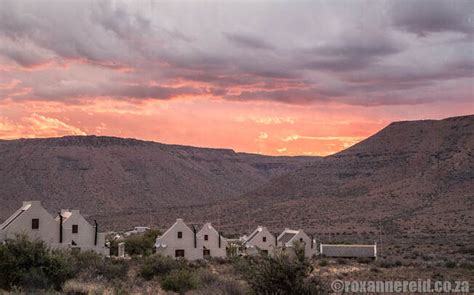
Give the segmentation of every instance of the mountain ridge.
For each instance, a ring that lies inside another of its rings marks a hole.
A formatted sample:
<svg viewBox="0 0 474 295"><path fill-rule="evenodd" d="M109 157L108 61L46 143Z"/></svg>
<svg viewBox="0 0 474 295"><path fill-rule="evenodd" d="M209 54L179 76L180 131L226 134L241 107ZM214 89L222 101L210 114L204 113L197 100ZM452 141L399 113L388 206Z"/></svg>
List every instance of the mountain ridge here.
<svg viewBox="0 0 474 295"><path fill-rule="evenodd" d="M12 149L4 149L9 144L0 144L0 160L14 161L8 167L0 170L2 185L15 193L1 198L13 211L27 195L42 198L50 208L67 203L69 207L77 207L109 228L126 228L136 225L165 225L180 216L192 222L213 221L229 232L248 231L260 223L275 228L293 227L304 228L311 232L375 232L382 222L389 234L450 232L474 234L474 219L469 212L474 211L474 115L437 120L407 121L394 122L363 141L341 152L325 157L279 157L240 153L227 149L217 149L185 147L131 139L134 145L126 146L109 144L101 148L94 147L97 137L90 137L92 145L85 148L72 145L47 147L33 144L34 140L20 146L25 150L17 155ZM101 183L92 171L94 167L106 167L113 176L102 178L112 183ZM71 176L82 184L72 189L63 185ZM86 202L81 196L92 191L95 197ZM41 167L34 159L41 159L48 168ZM122 142L120 138L107 137L107 141ZM44 171L53 174L46 180L41 175ZM41 183L51 181L49 191ZM90 166L89 159L97 160L96 166ZM29 189L18 192L18 186ZM117 182L115 171L120 171ZM0 214L7 215L5 209Z"/></svg>

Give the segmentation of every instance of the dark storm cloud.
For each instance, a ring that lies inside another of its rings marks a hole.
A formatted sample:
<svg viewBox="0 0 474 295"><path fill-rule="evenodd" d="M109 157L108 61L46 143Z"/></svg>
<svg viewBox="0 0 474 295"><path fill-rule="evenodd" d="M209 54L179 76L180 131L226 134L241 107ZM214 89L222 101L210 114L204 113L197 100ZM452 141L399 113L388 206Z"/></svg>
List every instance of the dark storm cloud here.
<svg viewBox="0 0 474 295"><path fill-rule="evenodd" d="M382 32L367 32L355 31L346 34L339 39L330 44L326 44L312 48L302 50L299 58L302 62L304 67L315 70L346 71L361 69L370 65L383 57L401 52L401 45L396 42Z"/></svg>
<svg viewBox="0 0 474 295"><path fill-rule="evenodd" d="M238 33L224 33L227 39L236 45L239 46L250 49L272 49L275 48L260 38L254 36Z"/></svg>
<svg viewBox="0 0 474 295"><path fill-rule="evenodd" d="M395 26L402 29L416 34L420 36L425 36L429 33L433 33L449 31L452 32L459 32L467 34L473 34L474 30L474 1L468 0L455 0L451 1L443 0L423 0L411 1L403 0L401 1L394 1L390 11Z"/></svg>
<svg viewBox="0 0 474 295"><path fill-rule="evenodd" d="M73 98L107 96L123 99L171 99L184 96L203 96L242 101L260 100L296 104L329 101L359 105L385 105L422 103L430 100L423 93L439 87L456 94L456 84L472 77L472 43L466 38L459 38L459 33L469 36L473 35L473 1L392 1L388 2L316 1L301 3L259 3L248 9L249 3L222 4L218 9L213 5L176 2L145 3L101 1L30 2L5 0L0 2L0 63L13 61L24 69L51 64L69 70L15 71L3 73L6 80L21 80L24 87L33 89L29 94L9 98L19 99L67 100Z"/></svg>
<svg viewBox="0 0 474 295"><path fill-rule="evenodd" d="M91 98L101 96L107 96L131 99L149 99L166 100L175 98L179 96L190 95L199 95L203 94L203 91L199 89L191 87L171 87L142 85L117 85L114 87L108 84L104 85L98 84L90 84L86 85L81 83L73 85L69 84L64 86L60 85L53 85L46 87L38 87L33 94L36 98L46 97L53 100L59 100L65 97L72 98Z"/></svg>
<svg viewBox="0 0 474 295"><path fill-rule="evenodd" d="M0 46L0 54L15 62L21 66L27 68L37 66L48 62L48 58L31 50L25 49L16 48L8 47L4 47Z"/></svg>

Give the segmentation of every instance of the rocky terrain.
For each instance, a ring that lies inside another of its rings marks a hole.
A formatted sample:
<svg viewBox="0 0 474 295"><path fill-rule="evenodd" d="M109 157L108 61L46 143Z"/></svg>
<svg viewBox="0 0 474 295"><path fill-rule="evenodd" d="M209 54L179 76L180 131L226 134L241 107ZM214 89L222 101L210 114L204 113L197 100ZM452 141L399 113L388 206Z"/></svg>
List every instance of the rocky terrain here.
<svg viewBox="0 0 474 295"><path fill-rule="evenodd" d="M407 232L414 231L420 232L473 230L474 218L474 116L466 116L437 121L398 122L392 124L368 139L348 149L309 166L273 179L270 183L246 196L247 201L265 200L267 210L274 211L267 216L279 216L282 211L289 220L303 220L299 224L329 229L334 225L346 224L349 231L351 223L353 228L360 228L360 225L376 227L381 222L390 230Z"/></svg>
<svg viewBox="0 0 474 295"><path fill-rule="evenodd" d="M239 153L225 149L212 149L163 144L130 139L88 136L72 136L59 138L41 139L23 139L0 142L0 199L2 203L0 207L0 220L5 219L21 205L22 200L41 200L49 211L54 212L62 208L77 208L87 215L139 214L143 220L149 220L142 212L156 212L162 208L201 205L234 199L269 181L273 177L280 175L318 160L316 157L273 157ZM128 227L132 224L121 222L120 227Z"/></svg>

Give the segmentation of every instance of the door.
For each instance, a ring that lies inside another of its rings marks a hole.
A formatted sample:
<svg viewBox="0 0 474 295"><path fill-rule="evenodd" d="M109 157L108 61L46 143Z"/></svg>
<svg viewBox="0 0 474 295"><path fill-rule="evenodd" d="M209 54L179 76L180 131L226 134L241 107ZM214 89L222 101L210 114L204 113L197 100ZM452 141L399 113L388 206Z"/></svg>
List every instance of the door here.
<svg viewBox="0 0 474 295"><path fill-rule="evenodd" d="M203 249L203 254L204 258L209 257L210 257L210 250L208 249Z"/></svg>

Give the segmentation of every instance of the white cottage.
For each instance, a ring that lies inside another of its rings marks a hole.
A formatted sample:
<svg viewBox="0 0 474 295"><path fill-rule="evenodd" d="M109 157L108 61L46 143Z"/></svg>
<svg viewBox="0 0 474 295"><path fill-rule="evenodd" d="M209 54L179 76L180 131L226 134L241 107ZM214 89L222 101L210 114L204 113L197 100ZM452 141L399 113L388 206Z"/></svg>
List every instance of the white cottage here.
<svg viewBox="0 0 474 295"><path fill-rule="evenodd" d="M195 228L192 229L186 225L182 219L177 219L175 223L162 235L157 238L155 243L156 253L177 258L183 257L189 260L195 260L203 258L202 246L199 248L203 241L198 241L199 237Z"/></svg>
<svg viewBox="0 0 474 295"><path fill-rule="evenodd" d="M85 251L90 250L105 255L109 255L109 249L105 245L105 233L98 233L98 224L92 225L81 215L79 210L61 210L60 214L56 217L56 221L60 224L60 241L64 246Z"/></svg>
<svg viewBox="0 0 474 295"><path fill-rule="evenodd" d="M289 250L293 249L293 248L296 243L301 243L304 247L305 257L311 257L316 254L316 245L315 240L311 238L301 229L297 230L292 230L287 228L277 237L278 246L285 250Z"/></svg>
<svg viewBox="0 0 474 295"><path fill-rule="evenodd" d="M22 207L6 220L0 227L0 241L13 238L19 234L25 235L32 240L37 239L42 240L52 248L57 249L74 248L83 251L91 250L104 255L109 255L109 250L105 245L105 234L97 232L99 227L90 225L80 214L78 210L62 210L60 214L55 218L43 208L40 201L24 201Z"/></svg>
<svg viewBox="0 0 474 295"><path fill-rule="evenodd" d="M249 236L245 236L242 238L244 247L245 247L246 254L251 255L258 254L259 250L264 253L271 255L273 255L275 249L277 245L275 236L265 227L259 225Z"/></svg>
<svg viewBox="0 0 474 295"><path fill-rule="evenodd" d="M222 237L220 233L209 223L205 223L202 228L197 234L198 240L198 248L202 249L204 258L212 257L216 257L225 258L227 254L226 251L227 245L228 243L226 238Z"/></svg>
<svg viewBox="0 0 474 295"><path fill-rule="evenodd" d="M0 225L0 241L3 241L7 239L12 239L19 234L25 235L32 240L38 239L42 240L52 247L59 247L59 225L55 220L42 206L40 201L24 201L22 207L18 210Z"/></svg>

